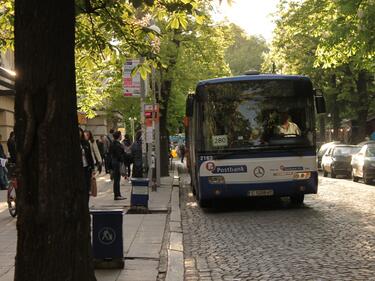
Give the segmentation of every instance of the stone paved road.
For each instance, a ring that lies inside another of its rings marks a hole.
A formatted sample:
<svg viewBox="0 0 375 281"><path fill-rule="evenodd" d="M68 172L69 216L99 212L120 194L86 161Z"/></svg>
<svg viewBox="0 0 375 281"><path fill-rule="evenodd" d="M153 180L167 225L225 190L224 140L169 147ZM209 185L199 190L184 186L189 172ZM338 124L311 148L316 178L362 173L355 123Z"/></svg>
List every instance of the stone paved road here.
<svg viewBox="0 0 375 281"><path fill-rule="evenodd" d="M188 185L183 188L181 202L184 238L185 272L185 280L320 280L375 280L375 185L370 186L341 179L320 178L319 194L306 196L304 208L291 208L287 200L274 202L260 201L234 202L209 210L203 210L198 207Z"/></svg>

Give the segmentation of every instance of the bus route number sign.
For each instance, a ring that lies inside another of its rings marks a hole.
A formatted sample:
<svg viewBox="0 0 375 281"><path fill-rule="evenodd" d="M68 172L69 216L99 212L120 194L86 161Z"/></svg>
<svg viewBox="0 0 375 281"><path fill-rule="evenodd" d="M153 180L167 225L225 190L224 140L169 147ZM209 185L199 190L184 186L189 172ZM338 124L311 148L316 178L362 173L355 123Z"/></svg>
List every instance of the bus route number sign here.
<svg viewBox="0 0 375 281"><path fill-rule="evenodd" d="M228 139L227 135L216 135L212 137L212 143L214 147L221 147L228 146Z"/></svg>

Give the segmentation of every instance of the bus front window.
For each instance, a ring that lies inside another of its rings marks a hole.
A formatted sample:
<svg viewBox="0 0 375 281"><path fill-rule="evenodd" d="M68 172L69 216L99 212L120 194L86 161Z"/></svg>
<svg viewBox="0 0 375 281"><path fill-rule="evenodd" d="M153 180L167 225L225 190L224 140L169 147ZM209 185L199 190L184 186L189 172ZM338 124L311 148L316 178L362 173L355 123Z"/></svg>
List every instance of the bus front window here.
<svg viewBox="0 0 375 281"><path fill-rule="evenodd" d="M202 107L204 144L205 150L242 149L261 147L313 145L313 102L308 87L296 87L293 81L249 81L210 85L206 87Z"/></svg>

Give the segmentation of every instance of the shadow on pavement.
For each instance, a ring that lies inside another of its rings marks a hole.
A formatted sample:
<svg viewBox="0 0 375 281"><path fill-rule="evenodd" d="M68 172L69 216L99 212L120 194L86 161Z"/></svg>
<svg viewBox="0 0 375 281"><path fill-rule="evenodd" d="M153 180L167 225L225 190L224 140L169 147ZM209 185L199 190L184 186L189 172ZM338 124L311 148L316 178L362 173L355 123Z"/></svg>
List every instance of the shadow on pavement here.
<svg viewBox="0 0 375 281"><path fill-rule="evenodd" d="M205 213L226 213L231 212L266 211L282 210L301 209L311 209L308 205L296 206L290 204L289 198L285 197L286 198L251 198L231 199L221 200L213 202L211 208L205 208L203 209Z"/></svg>

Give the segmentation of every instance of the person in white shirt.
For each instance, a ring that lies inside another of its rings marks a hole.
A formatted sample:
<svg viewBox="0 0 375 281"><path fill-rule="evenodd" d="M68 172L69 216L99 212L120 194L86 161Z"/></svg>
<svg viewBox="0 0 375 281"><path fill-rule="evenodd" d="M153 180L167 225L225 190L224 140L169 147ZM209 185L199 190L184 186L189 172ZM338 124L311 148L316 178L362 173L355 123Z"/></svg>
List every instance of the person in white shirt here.
<svg viewBox="0 0 375 281"><path fill-rule="evenodd" d="M288 113L284 112L280 113L280 123L282 124L276 127L276 131L275 133L279 135L292 135L299 136L301 135L301 131L298 126L298 125L290 121L290 117Z"/></svg>

